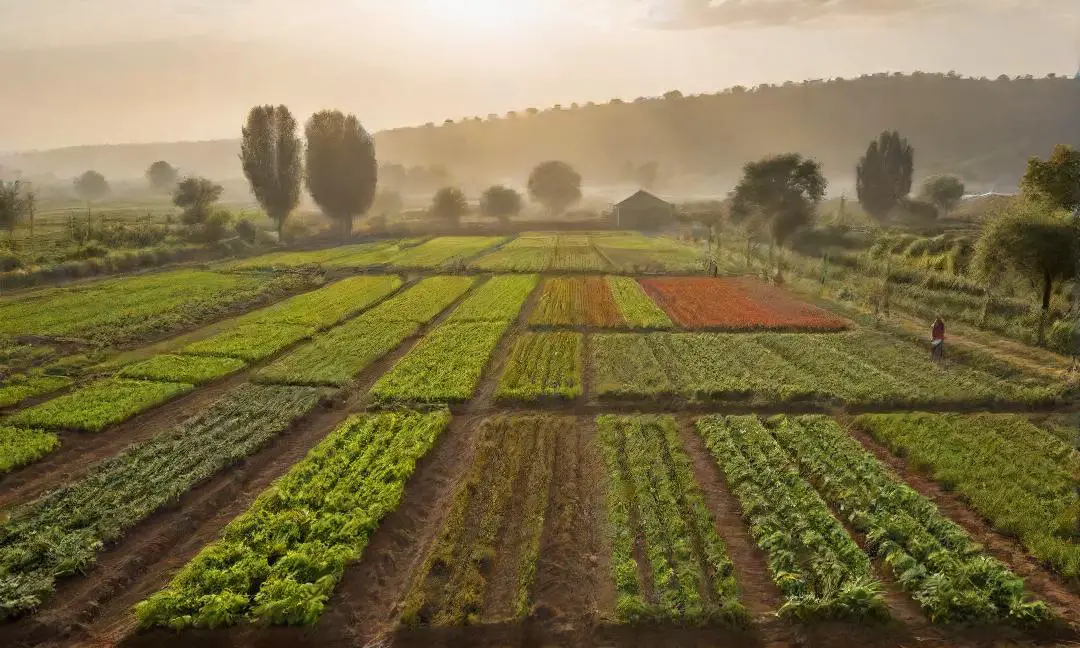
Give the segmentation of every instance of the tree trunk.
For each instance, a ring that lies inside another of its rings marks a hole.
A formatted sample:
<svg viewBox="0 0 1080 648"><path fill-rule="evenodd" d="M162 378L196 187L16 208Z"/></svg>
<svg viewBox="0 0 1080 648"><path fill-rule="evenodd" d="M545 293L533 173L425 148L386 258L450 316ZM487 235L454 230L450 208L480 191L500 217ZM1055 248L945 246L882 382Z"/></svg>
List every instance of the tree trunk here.
<svg viewBox="0 0 1080 648"><path fill-rule="evenodd" d="M1038 324L1037 339L1038 344L1042 345L1044 341L1045 326L1051 299L1052 293L1052 275L1048 272L1044 272L1041 310Z"/></svg>
<svg viewBox="0 0 1080 648"><path fill-rule="evenodd" d="M746 266L748 270L751 266L751 238L748 234L747 238L746 251Z"/></svg>

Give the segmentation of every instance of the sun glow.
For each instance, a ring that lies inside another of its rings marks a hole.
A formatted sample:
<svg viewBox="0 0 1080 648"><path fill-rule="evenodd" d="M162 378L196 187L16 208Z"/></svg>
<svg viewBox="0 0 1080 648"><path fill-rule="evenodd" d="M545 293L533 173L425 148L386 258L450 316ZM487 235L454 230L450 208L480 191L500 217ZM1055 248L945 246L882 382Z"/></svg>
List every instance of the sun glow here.
<svg viewBox="0 0 1080 648"><path fill-rule="evenodd" d="M424 0L422 5L429 18L448 28L467 30L474 33L503 29L513 31L526 30L547 17L542 3L536 0Z"/></svg>

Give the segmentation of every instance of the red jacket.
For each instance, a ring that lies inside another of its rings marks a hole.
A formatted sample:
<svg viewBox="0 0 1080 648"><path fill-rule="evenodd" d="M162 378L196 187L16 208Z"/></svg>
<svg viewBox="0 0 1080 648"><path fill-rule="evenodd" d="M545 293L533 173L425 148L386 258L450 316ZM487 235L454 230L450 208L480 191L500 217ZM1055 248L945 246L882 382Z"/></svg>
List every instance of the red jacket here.
<svg viewBox="0 0 1080 648"><path fill-rule="evenodd" d="M932 340L944 340L945 336L945 326L943 322L938 322L933 325L932 331Z"/></svg>

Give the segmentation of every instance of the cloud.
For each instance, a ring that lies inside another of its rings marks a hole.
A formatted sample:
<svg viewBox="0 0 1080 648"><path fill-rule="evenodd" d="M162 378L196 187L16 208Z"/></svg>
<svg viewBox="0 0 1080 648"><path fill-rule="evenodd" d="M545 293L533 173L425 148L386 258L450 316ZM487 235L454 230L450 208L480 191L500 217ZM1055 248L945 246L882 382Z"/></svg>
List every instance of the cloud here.
<svg viewBox="0 0 1080 648"><path fill-rule="evenodd" d="M843 18L896 18L944 12L958 12L979 13L1022 7L1028 10L1047 10L1067 15L1074 9L1073 0L642 0L639 4L638 22L643 25L663 29L691 29L718 26L752 25L767 26L799 24Z"/></svg>

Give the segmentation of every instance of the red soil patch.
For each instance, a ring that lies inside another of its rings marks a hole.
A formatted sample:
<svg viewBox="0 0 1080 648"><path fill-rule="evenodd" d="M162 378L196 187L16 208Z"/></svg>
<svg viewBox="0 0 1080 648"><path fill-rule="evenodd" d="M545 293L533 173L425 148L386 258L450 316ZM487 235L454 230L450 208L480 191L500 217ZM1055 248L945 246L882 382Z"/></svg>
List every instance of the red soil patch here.
<svg viewBox="0 0 1080 648"><path fill-rule="evenodd" d="M847 322L834 314L798 300L784 290L751 278L649 278L640 281L647 294L679 325L684 327L737 330L749 330L753 329L830 331L847 329Z"/></svg>

